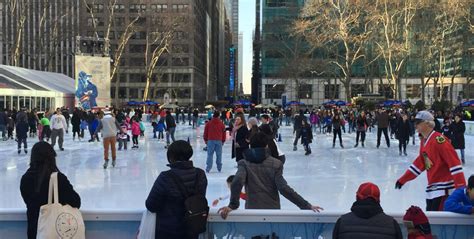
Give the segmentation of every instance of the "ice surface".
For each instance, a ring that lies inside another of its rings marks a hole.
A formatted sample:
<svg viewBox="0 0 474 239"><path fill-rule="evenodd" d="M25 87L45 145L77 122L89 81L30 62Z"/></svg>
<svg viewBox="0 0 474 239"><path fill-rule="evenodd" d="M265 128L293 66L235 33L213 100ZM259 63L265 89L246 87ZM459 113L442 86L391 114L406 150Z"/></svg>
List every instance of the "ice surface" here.
<svg viewBox="0 0 474 239"><path fill-rule="evenodd" d="M418 138L414 147L411 143L407 148L408 157L398 155L398 140L392 139L390 148L386 147L383 138L380 149L376 149L376 132L367 133L365 148L354 148L355 134L343 134L344 150L336 142L336 148L332 149L332 135L316 134L312 147L313 154L305 157L302 145L298 145L298 151L292 151L293 131L291 126L281 126L282 140L279 145L286 155L286 163L284 167L284 176L292 187L311 203L322 206L327 211L348 211L355 199L355 192L361 183L370 181L380 186L382 206L386 212L403 212L411 205L425 206L425 196L424 192L427 182L425 173L407 184L400 190L394 190L395 180L402 175L417 155L419 144ZM118 151L117 167L103 170L103 150L102 143L90 143L85 140L81 142L72 140L71 132L65 135L64 152L58 151L57 163L59 168L67 177L81 196L83 209L145 209L145 200L149 191L160 172L168 169L166 155L165 143L152 138L151 127L148 122L146 137L140 139L140 148L136 150ZM16 141L10 140L6 142L0 141L0 208L25 208L19 188L20 179L28 167L30 153L18 155ZM208 177L207 197L210 203L215 199L229 193L225 181L228 176L236 172L236 163L231 157L231 141L227 140L223 150L223 169L221 173L217 172L215 165ZM194 150L193 160L196 166L204 169L207 155L202 149L204 145L202 135L204 127L193 129L187 123L178 125L176 139L190 140ZM467 163L463 171L467 178L473 171L473 159L474 151L471 147L474 140L474 136L466 136L466 157ZM282 197L282 209L298 209L295 205ZM28 143L30 148L38 139L29 138ZM224 206L227 202L221 202L219 206Z"/></svg>

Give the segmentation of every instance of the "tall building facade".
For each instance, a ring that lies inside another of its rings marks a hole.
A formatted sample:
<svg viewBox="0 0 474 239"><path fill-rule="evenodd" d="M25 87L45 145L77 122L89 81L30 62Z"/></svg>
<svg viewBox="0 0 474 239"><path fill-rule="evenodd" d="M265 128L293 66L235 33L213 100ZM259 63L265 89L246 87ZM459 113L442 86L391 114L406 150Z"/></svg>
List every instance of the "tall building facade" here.
<svg viewBox="0 0 474 239"><path fill-rule="evenodd" d="M226 10L229 17L231 30L232 34L232 47L234 51L235 55L234 66L235 71L233 79L235 87L234 88L231 96L235 97L238 92L238 86L242 76L241 77L239 69L242 67L239 62L240 52L242 51L239 47L239 37L238 39L239 31L239 0L225 0Z"/></svg>
<svg viewBox="0 0 474 239"><path fill-rule="evenodd" d="M110 37L111 57L120 45L120 38L128 25L138 17L133 28L134 33L127 43L121 59L117 74L112 80L111 97L119 100L115 103L120 104L132 100L142 100L145 93L146 78L147 70L145 66L145 52L147 48L147 41L156 34L163 34L162 24L167 19L185 19L186 24L175 26L180 29L173 32L173 37L167 50L158 60L157 65L153 71L149 94L149 98L160 103L167 101L181 105L202 105L207 101L217 100L219 80L224 78L225 31L225 7L221 0L188 0L184 1L162 0L117 0L112 18ZM109 0L87 0L88 5L81 4L81 23L80 36L92 36L97 35L102 38L106 33L109 25ZM148 49L153 49L153 44L148 44Z"/></svg>
<svg viewBox="0 0 474 239"><path fill-rule="evenodd" d="M251 99L253 103L260 103L262 98L261 85L262 87L261 63L261 43L262 45L261 38L261 0L256 0L255 29L253 39L253 57L252 68L251 91Z"/></svg>
<svg viewBox="0 0 474 239"><path fill-rule="evenodd" d="M30 0L18 0L14 6L13 1L0 1L0 64L11 65L37 70L62 73L71 77L74 75L74 60L75 38L79 30L79 10L80 0L56 1Z"/></svg>
<svg viewBox="0 0 474 239"><path fill-rule="evenodd" d="M298 44L300 48L295 48L295 38L289 37L292 22L297 18L305 2L304 0L269 0L262 3L262 15L258 14L259 9L257 8L257 17L262 16L261 45L254 46L261 46L261 89L257 91L259 82L252 82L252 96L258 92L262 93L262 103L282 104L282 96L286 96L287 101L300 101L309 106L318 106L327 100L338 99L344 100L365 93L379 94L387 98L395 98L394 86L392 82L388 80L384 71L384 63L383 59L376 61L375 67L368 68L367 59L361 59L353 65L351 75L352 83L349 90L350 95L347 97L344 85L334 76L328 76L315 71L308 70L300 75L300 79L296 80L289 76L288 71L297 67L297 63L293 62L295 51L305 53L307 43L303 41ZM438 76L430 72L423 72L423 66L434 70L439 64L436 59L424 66L426 60L416 52L420 52L416 40L411 43L414 50L407 59L401 80L401 100L409 100L413 103L421 99L429 105L436 99L442 98L456 103L462 99L474 99L474 82L469 83L474 71L474 58L472 54L473 42L473 33L466 28L459 29L450 31L446 41L449 42L443 50L450 53L445 56L444 76L435 83L434 79ZM424 22L434 16L417 16L414 20L415 29L427 22ZM317 50L311 53L311 57L316 60L326 60L327 54ZM365 51L366 56L374 56L378 54L369 47ZM433 78L427 84L423 95L421 88L423 83L428 77ZM292 52L284 50L290 47ZM456 48L456 51L450 48Z"/></svg>

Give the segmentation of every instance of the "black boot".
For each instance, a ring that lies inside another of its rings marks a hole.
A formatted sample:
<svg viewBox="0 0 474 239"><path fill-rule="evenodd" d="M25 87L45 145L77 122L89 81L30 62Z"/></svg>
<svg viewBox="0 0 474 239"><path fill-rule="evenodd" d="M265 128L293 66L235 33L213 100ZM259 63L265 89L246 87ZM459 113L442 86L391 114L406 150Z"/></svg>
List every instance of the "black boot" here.
<svg viewBox="0 0 474 239"><path fill-rule="evenodd" d="M358 147L358 143L357 142L354 146L354 148L357 148Z"/></svg>

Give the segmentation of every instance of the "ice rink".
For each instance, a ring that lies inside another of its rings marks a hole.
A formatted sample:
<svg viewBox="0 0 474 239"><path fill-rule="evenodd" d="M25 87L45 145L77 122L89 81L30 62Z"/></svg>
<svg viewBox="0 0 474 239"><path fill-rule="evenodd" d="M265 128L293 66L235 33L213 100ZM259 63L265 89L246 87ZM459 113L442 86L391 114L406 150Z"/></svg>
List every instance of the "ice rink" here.
<svg viewBox="0 0 474 239"><path fill-rule="evenodd" d="M281 126L282 141L279 145L286 155L286 162L284 168L284 176L292 187L311 203L321 206L327 211L345 212L349 210L355 198L355 193L360 183L370 181L376 183L381 189L381 204L386 212L403 212L411 205L425 206L425 199L424 189L427 183L425 172L415 180L408 183L400 190L394 190L395 182L405 171L417 155L419 147L418 138L415 146L410 143L407 148L408 156L398 156L398 140L392 139L390 148L387 148L383 138L380 149L376 149L376 132L367 133L365 148L354 148L355 134L343 133L344 149L340 148L337 142L334 150L332 146L332 136L317 133L312 145L313 153L305 157L302 145L298 145L298 151L292 151L293 131L291 126ZM117 167L103 170L103 150L102 143L88 143L89 135L81 142L72 140L71 132L65 135L64 152L58 150L57 162L59 169L67 176L82 199L82 209L144 209L146 197L156 178L162 170L168 170L165 143L152 138L151 127L148 122L146 136L140 139L140 149L134 150L118 151ZM28 168L30 153L18 155L15 141L0 141L0 208L24 208L25 206L19 191L20 178ZM228 139L223 150L223 170L218 174L215 165L208 175L207 197L210 203L215 199L229 193L225 181L228 176L235 173L235 160L231 159L231 140ZM204 127L193 129L187 123L178 125L176 132L176 139L190 140L194 150L193 159L195 166L204 169L207 155L202 149L204 145L202 137ZM464 173L467 178L473 171L474 136L466 136L466 163ZM290 209L298 208L282 197L282 208ZM28 142L30 151L37 138L29 138ZM227 205L223 201L219 206Z"/></svg>

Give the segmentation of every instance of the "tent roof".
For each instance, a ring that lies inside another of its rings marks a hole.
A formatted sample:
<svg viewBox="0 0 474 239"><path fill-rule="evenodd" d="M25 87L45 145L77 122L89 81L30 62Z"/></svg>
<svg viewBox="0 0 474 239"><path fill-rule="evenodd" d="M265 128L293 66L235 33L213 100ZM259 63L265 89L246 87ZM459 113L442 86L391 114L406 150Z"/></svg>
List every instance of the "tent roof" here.
<svg viewBox="0 0 474 239"><path fill-rule="evenodd" d="M52 91L70 94L74 94L75 90L75 83L74 79L67 76L63 74L57 73L33 70L24 68L4 65L0 65L0 88L16 89L31 90Z"/></svg>

